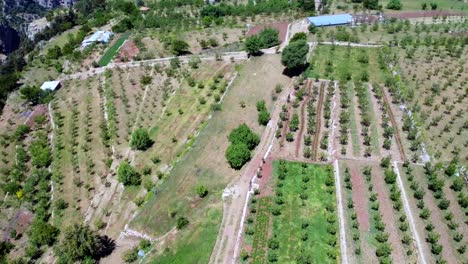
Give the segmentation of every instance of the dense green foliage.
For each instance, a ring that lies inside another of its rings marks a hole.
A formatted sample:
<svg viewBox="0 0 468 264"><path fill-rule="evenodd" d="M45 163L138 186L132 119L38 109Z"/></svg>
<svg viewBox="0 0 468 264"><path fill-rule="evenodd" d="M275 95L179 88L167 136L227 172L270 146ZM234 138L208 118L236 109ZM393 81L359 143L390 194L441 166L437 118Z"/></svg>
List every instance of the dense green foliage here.
<svg viewBox="0 0 468 264"><path fill-rule="evenodd" d="M386 7L389 9L397 10L401 10L402 8L402 4L400 0L390 0L390 3L389 1Z"/></svg>
<svg viewBox="0 0 468 264"><path fill-rule="evenodd" d="M131 136L130 145L133 149L141 150L145 150L149 148L153 143L153 142L149 136L148 130L143 128L139 128L133 132Z"/></svg>
<svg viewBox="0 0 468 264"><path fill-rule="evenodd" d="M277 45L281 43L280 42L278 38L278 32L276 29L270 28L264 28L259 34L248 37L244 45L247 52L254 55L259 54L261 49L264 49L272 47Z"/></svg>
<svg viewBox="0 0 468 264"><path fill-rule="evenodd" d="M139 185L141 182L141 175L137 172L133 166L128 163L128 162L125 161L119 164L117 175L118 173L118 180L126 186L129 185Z"/></svg>
<svg viewBox="0 0 468 264"><path fill-rule="evenodd" d="M251 151L259 144L260 140L259 136L252 131L250 129L246 124L242 124L237 128L232 131L228 137L231 144L227 149L225 155L228 162L232 168L236 169L240 169L247 162L251 159Z"/></svg>
<svg viewBox="0 0 468 264"><path fill-rule="evenodd" d="M102 247L99 236L87 226L82 224L74 224L66 228L65 228L63 237L60 242L60 245L56 249L56 254L59 258L57 262L60 263L71 263L79 261L88 260L88 261L98 257L99 252Z"/></svg>
<svg viewBox="0 0 468 264"><path fill-rule="evenodd" d="M258 115L258 121L260 125L266 126L268 123L270 119L270 113L269 113L267 108L266 107L265 102L263 99L262 101L258 101L256 107L257 107Z"/></svg>
<svg viewBox="0 0 468 264"><path fill-rule="evenodd" d="M226 158L231 167L235 169L240 169L246 163L251 159L251 154L249 149L246 144L242 143L238 143L236 144L232 144L227 148L226 153Z"/></svg>
<svg viewBox="0 0 468 264"><path fill-rule="evenodd" d="M281 61L283 65L292 70L297 69L305 65L306 61L307 54L309 50L309 47L306 41L305 41L301 39L294 42L289 43L283 51L282 54Z"/></svg>
<svg viewBox="0 0 468 264"><path fill-rule="evenodd" d="M238 144L242 143L246 145L247 146L249 150L253 150L259 143L260 141L260 137L251 130L246 124L242 124L231 132L228 137L230 142L233 144Z"/></svg>

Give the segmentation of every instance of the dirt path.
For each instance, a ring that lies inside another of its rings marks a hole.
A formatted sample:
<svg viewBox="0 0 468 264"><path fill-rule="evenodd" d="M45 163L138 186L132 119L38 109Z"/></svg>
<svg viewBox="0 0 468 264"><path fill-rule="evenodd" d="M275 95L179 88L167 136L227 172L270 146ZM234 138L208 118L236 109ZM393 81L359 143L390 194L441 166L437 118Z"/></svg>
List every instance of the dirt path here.
<svg viewBox="0 0 468 264"><path fill-rule="evenodd" d="M393 208L392 201L391 203L386 185L384 181L382 171L378 167L374 167L375 175L373 178L374 187L377 194L383 221L385 224L385 230L389 235L389 241L392 246L391 256L394 263L407 263L404 250L400 241L400 232L396 224L396 218L395 220L396 213Z"/></svg>
<svg viewBox="0 0 468 264"><path fill-rule="evenodd" d="M327 150L329 159L331 160L335 159L338 154L338 150L337 145L339 142L339 136L337 136L337 132L339 123L339 115L340 109L339 105L340 99L340 94L338 90L338 83L336 80L334 83L334 93L331 102L331 116L330 118L331 122L329 127L328 130L332 132L329 133L329 138Z"/></svg>
<svg viewBox="0 0 468 264"><path fill-rule="evenodd" d="M410 225L410 229L415 240L419 257L419 262L423 264L426 264L426 257L425 257L420 237L416 228L415 222L413 218L413 213L409 204L405 188L404 187L402 179L399 171L398 166L396 161L393 161L393 168L395 171L397 175L397 183L401 193L401 198L402 198L405 211L407 217Z"/></svg>
<svg viewBox="0 0 468 264"><path fill-rule="evenodd" d="M338 160L334 160L333 165L334 165L335 181L336 195L338 211L340 231L340 241L341 263L343 264L348 264L347 246L345 225L345 219L344 214L342 192L340 174Z"/></svg>
<svg viewBox="0 0 468 264"><path fill-rule="evenodd" d="M244 220L247 210L248 200L253 191L252 184L256 177L256 173L259 167L263 165L263 160L266 159L273 146L281 107L286 101L292 86L289 84L274 106L271 117L271 119L262 135L259 146L255 150L252 160L248 163L246 168L241 177L227 187L223 195L224 205L223 218L217 240L210 259L209 263L237 263L237 258L240 251L240 245L243 229Z"/></svg>
<svg viewBox="0 0 468 264"><path fill-rule="evenodd" d="M400 155L400 157L403 161L407 160L404 150L399 131L399 127L394 116L391 106L391 103L385 90L383 87L380 87L381 91L382 90L384 102L384 106L387 110L392 126L394 129L394 137L397 144Z"/></svg>
<svg viewBox="0 0 468 264"><path fill-rule="evenodd" d="M352 198L359 225L360 230L369 231L370 226L370 222L368 208L367 187L362 175L359 170L358 165L352 165L348 168L350 168L352 188Z"/></svg>
<svg viewBox="0 0 468 264"><path fill-rule="evenodd" d="M322 82L320 87L318 105L317 103L316 118L316 127L314 137L312 144L312 160L317 161L318 159L318 152L320 140L320 132L322 124L322 111L324 99L324 94L325 84L326 83Z"/></svg>

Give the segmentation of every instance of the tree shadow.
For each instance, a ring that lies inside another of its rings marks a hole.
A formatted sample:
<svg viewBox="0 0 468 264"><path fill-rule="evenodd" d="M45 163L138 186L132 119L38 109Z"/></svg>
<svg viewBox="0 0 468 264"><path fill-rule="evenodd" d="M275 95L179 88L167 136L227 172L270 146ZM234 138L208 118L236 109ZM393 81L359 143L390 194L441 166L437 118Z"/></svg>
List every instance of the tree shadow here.
<svg viewBox="0 0 468 264"><path fill-rule="evenodd" d="M102 236L100 236L98 237L99 241L99 247L96 251L95 259L100 259L108 256L112 253L116 246L115 241L106 235Z"/></svg>
<svg viewBox="0 0 468 264"><path fill-rule="evenodd" d="M253 57L259 57L263 55L265 53L261 51L257 51L259 52L252 53L248 53L248 58Z"/></svg>
<svg viewBox="0 0 468 264"><path fill-rule="evenodd" d="M297 76L298 76L304 72L305 71L306 71L309 66L309 64L308 62L303 65L295 68L285 68L282 73L283 74L291 78Z"/></svg>

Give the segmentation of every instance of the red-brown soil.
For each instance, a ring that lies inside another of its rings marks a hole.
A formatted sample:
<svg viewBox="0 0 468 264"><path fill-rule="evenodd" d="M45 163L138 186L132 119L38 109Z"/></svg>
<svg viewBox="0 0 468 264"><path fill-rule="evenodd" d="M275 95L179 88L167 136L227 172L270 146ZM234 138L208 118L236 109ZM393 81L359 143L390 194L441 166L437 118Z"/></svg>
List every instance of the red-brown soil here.
<svg viewBox="0 0 468 264"><path fill-rule="evenodd" d="M309 99L311 87L311 81L307 80L305 84L306 90L307 95L301 104L300 109L300 126L297 138L296 139L296 146L295 154L296 158L298 158L301 151L299 150L303 149L303 144L302 144L304 136L304 129L306 125L307 120L306 118L307 114L305 111Z"/></svg>
<svg viewBox="0 0 468 264"><path fill-rule="evenodd" d="M399 230L396 224L395 214L392 203L389 197L389 194L385 185L384 178L382 171L376 166L372 170L376 172L374 174L373 181L376 194L377 193L380 206L380 212L382 215L383 222L385 223L385 230L389 235L389 241L392 246L392 252L391 256L394 263L406 263L405 258L405 254L401 244L399 234Z"/></svg>
<svg viewBox="0 0 468 264"><path fill-rule="evenodd" d="M122 47L121 47L118 55L117 58L119 62L124 62L125 60L130 61L132 61L135 56L139 53L139 49L133 41L126 41Z"/></svg>
<svg viewBox="0 0 468 264"><path fill-rule="evenodd" d="M436 202L432 194L429 190L424 197L424 201L427 207L431 211L431 215L429 220L435 227L435 229L440 236L438 243L442 245L443 249L441 254L442 258L448 262L446 263L458 263L456 255L457 253L452 246L452 239L449 230L447 226L443 221L443 215L440 209L437 207Z"/></svg>
<svg viewBox="0 0 468 264"><path fill-rule="evenodd" d="M247 34L247 36L251 36L260 33L263 29L268 28L273 28L278 30L279 32L278 36L279 40L283 43L286 39L286 36L289 24L288 22L278 22L274 23L261 25L257 25L250 28Z"/></svg>
<svg viewBox="0 0 468 264"><path fill-rule="evenodd" d="M48 111L47 105L39 105L35 106L33 111L31 115L28 118L25 123L27 125L30 127L33 127L35 123L35 117L41 115L45 115L49 112Z"/></svg>
<svg viewBox="0 0 468 264"><path fill-rule="evenodd" d="M270 180L272 175L273 169L272 159L271 156L270 157L266 159L265 163L261 166L262 169L261 174L261 178L258 178L257 182L259 185L259 189L261 190L260 197L262 197L269 196L273 194L272 183Z"/></svg>
<svg viewBox="0 0 468 264"><path fill-rule="evenodd" d="M322 111L324 99L325 95L324 96L325 83L322 82L320 85L319 99L318 101L316 113L316 126L315 133L313 138L312 147L312 160L317 161L318 159L318 152L320 141L320 133L322 124Z"/></svg>
<svg viewBox="0 0 468 264"><path fill-rule="evenodd" d="M388 17L393 17L403 19L415 18L428 17L433 17L454 16L463 16L463 13L459 12L444 11L432 10L430 11L419 11L407 12L389 13L385 15Z"/></svg>
<svg viewBox="0 0 468 264"><path fill-rule="evenodd" d="M391 106L391 102L388 97L387 93L383 87L381 87L383 95L384 102L384 106L386 107L391 123L391 124L394 129L394 137L398 147L399 153L400 151L400 156L403 161L407 160L404 150L399 131L399 127L392 110Z"/></svg>
<svg viewBox="0 0 468 264"><path fill-rule="evenodd" d="M368 205L368 200L367 193L366 184L362 175L361 174L357 165L351 165L350 163L351 181L353 190L352 191L352 198L354 205L355 212L356 212L360 230L368 231L370 226L369 220Z"/></svg>

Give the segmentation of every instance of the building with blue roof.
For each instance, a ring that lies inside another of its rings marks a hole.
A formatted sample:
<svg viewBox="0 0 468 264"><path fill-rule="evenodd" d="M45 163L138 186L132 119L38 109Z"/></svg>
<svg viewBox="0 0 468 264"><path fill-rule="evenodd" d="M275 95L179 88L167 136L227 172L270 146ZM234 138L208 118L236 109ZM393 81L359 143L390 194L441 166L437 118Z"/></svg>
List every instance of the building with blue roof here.
<svg viewBox="0 0 468 264"><path fill-rule="evenodd" d="M340 14L336 15L328 15L309 17L307 18L310 24L312 24L318 27L331 26L347 25L352 24L353 20L353 19L352 15L348 14Z"/></svg>

